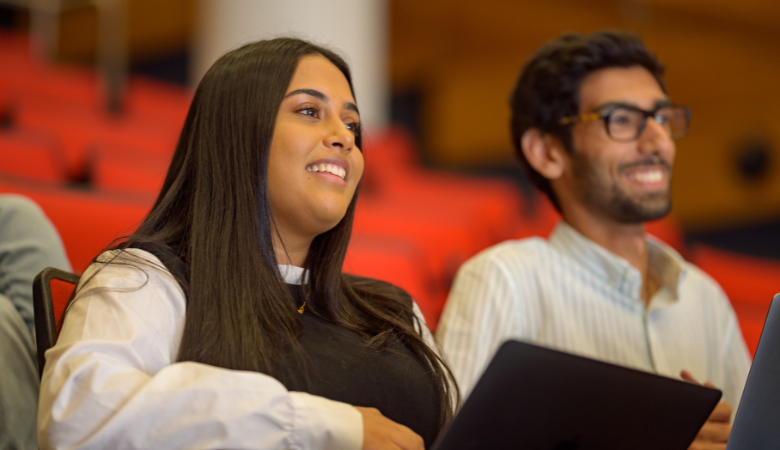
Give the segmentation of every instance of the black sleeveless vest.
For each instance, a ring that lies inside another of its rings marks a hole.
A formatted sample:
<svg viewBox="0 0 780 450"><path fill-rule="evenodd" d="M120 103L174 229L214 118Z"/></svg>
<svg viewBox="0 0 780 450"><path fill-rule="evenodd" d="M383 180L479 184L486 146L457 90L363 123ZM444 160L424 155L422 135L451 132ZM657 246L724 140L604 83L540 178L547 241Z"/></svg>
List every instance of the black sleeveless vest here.
<svg viewBox="0 0 780 450"><path fill-rule="evenodd" d="M279 379L290 391L300 391L357 406L376 408L386 417L411 429L423 438L426 448L430 448L439 432L440 405L430 373L403 344L398 343L380 351L369 348L358 334L317 317L305 308L301 318L303 322L303 335L300 343L307 359L304 374L291 368ZM288 284L298 306L303 304L302 287Z"/></svg>

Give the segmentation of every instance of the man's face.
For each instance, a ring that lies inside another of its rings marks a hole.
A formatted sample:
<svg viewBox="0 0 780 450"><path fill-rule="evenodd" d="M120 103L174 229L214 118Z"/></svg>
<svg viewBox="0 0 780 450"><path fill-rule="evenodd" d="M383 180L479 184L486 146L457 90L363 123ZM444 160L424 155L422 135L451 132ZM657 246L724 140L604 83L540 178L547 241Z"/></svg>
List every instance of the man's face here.
<svg viewBox="0 0 780 450"><path fill-rule="evenodd" d="M572 129L573 149L561 180L560 188L570 191L564 197L580 203L590 212L622 223L639 223L664 217L671 209L670 182L673 162L675 154L675 145L668 132L651 117L647 119L644 129L637 139L629 142L617 142L608 135L603 120L575 124ZM654 110L658 104L668 103L668 99L655 79L646 69L636 66L628 68L608 68L592 73L583 80L580 90L580 114L605 111L605 106L611 104L624 104L647 110Z"/></svg>

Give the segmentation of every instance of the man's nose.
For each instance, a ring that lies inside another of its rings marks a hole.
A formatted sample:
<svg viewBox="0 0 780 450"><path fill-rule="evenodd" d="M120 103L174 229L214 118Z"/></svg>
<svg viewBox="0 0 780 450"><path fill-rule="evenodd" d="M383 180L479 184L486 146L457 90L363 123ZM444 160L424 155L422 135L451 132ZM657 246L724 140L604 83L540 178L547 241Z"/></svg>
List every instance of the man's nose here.
<svg viewBox="0 0 780 450"><path fill-rule="evenodd" d="M673 140L669 131L666 127L657 122L654 117L649 117L645 125L644 129L639 137L640 150L644 152L661 152L670 150L674 145Z"/></svg>

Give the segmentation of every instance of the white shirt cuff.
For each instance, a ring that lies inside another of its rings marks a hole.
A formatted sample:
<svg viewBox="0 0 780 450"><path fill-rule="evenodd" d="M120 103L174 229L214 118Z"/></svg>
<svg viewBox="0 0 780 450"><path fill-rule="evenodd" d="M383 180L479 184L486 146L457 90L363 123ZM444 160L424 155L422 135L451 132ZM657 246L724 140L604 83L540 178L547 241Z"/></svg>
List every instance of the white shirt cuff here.
<svg viewBox="0 0 780 450"><path fill-rule="evenodd" d="M290 392L295 412L295 431L293 440L297 448L308 449L313 448L325 450L361 450L363 443L363 421L361 413L351 405L300 392Z"/></svg>

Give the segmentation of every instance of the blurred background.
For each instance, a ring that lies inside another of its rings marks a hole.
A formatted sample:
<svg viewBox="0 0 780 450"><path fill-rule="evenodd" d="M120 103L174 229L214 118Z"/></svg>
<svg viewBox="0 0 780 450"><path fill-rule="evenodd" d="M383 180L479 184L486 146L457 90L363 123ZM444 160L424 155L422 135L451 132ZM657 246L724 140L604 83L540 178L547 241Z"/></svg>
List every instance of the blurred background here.
<svg viewBox="0 0 780 450"><path fill-rule="evenodd" d="M563 32L618 28L638 31L667 68L667 85L671 98L693 110L692 130L679 142L673 184L673 216L649 225L650 231L717 278L733 302L749 345L754 350L771 296L780 290L780 13L777 0L483 0L479 2L457 0L0 0L0 193L19 192L38 201L59 229L77 273L114 239L129 234L148 211L160 187L197 81L217 57L245 42L282 35L304 37L339 50L351 64L366 132L367 171L345 270L394 282L413 294L434 328L458 265L481 250L503 240L548 235L558 218L550 205L533 191L516 162L509 137L507 97L521 68L535 49Z"/></svg>

